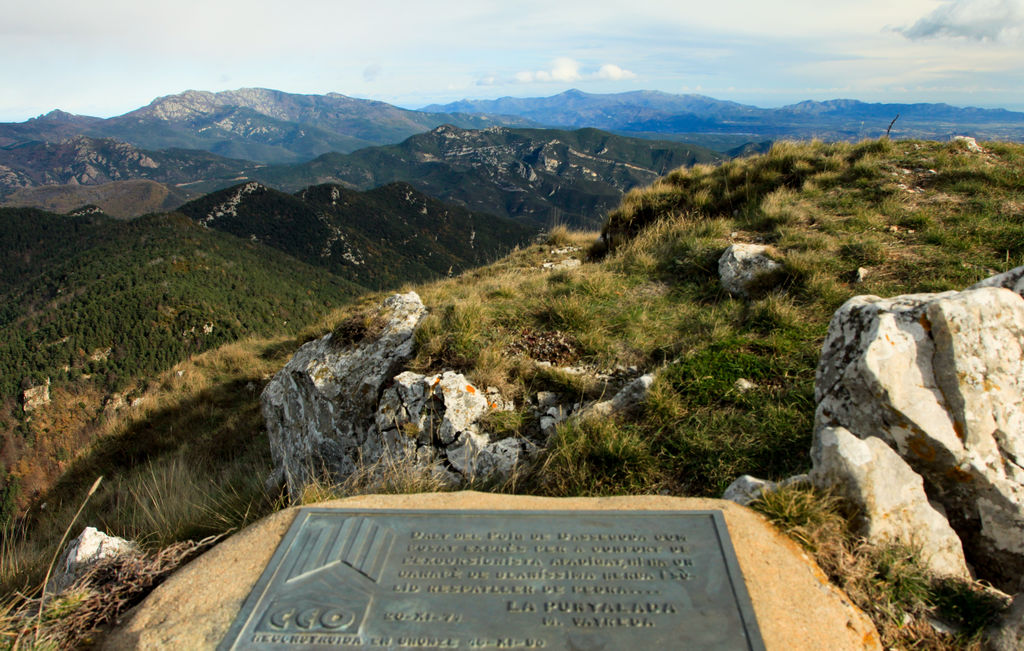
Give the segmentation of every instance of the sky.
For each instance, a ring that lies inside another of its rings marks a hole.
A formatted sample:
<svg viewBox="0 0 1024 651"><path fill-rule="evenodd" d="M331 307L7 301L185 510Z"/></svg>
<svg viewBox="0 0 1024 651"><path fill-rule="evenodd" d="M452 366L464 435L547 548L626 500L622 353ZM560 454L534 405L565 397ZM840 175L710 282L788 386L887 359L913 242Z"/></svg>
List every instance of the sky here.
<svg viewBox="0 0 1024 651"><path fill-rule="evenodd" d="M849 98L875 102L933 102L1024 110L1024 0L701 0L586 0L429 0L178 0L169 3L146 0L0 0L0 121L21 121L55 109L108 118L148 104L154 98L190 89L215 91L259 86L298 93L336 92L413 108L467 98L548 96L573 88L600 94L645 89L698 94L770 108L807 100Z"/></svg>

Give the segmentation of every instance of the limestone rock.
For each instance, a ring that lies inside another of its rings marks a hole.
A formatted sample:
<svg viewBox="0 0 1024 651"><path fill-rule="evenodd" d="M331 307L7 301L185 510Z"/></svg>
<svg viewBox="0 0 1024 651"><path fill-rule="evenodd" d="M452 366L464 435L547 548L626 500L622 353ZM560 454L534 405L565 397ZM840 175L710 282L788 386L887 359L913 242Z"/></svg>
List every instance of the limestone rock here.
<svg viewBox="0 0 1024 651"><path fill-rule="evenodd" d="M970 578L960 540L943 515L929 504L922 480L885 442L876 437L858 438L842 427L824 427L817 433L812 451L813 470L810 474L813 483L820 487L837 489L859 509L863 536L875 543L898 541L919 545L924 552L926 565L937 575Z"/></svg>
<svg viewBox="0 0 1024 651"><path fill-rule="evenodd" d="M31 412L50 403L50 398L49 389L51 380L47 378L46 383L41 385L25 389L22 396L23 405L23 409L26 413Z"/></svg>
<svg viewBox="0 0 1024 651"><path fill-rule="evenodd" d="M721 499L731 501L743 506L747 506L764 495L764 493L770 492L797 484L806 484L811 480L807 474L798 474L777 482L761 479L748 475L742 475L731 483L724 492Z"/></svg>
<svg viewBox="0 0 1024 651"><path fill-rule="evenodd" d="M758 385L752 381L746 378L739 378L734 382L733 388L740 393L745 393L757 389Z"/></svg>
<svg viewBox="0 0 1024 651"><path fill-rule="evenodd" d="M371 457L378 458L386 454L399 459L411 454L444 460L464 479L492 479L507 476L529 447L528 443L515 438L492 442L479 421L494 410L506 410L511 408L494 389L485 394L469 382L462 374L448 371L441 374L428 376L412 372L404 372L394 378L394 382L382 395L376 417L376 429L380 434L379 439L371 436L364 447ZM380 441L384 449L373 448L375 439Z"/></svg>
<svg viewBox="0 0 1024 651"><path fill-rule="evenodd" d="M769 255L771 250L768 246L738 243L728 247L719 259L718 267L721 286L734 296L747 297L761 289L771 286L781 275L783 266Z"/></svg>
<svg viewBox="0 0 1024 651"><path fill-rule="evenodd" d="M579 414L580 419L607 417L615 413L628 412L638 408L646 398L647 393L654 381L654 374L645 374L635 379L622 388L609 400L603 401L584 407Z"/></svg>
<svg viewBox="0 0 1024 651"><path fill-rule="evenodd" d="M750 475L742 475L731 483L726 489L722 495L722 499L731 501L743 506L747 506L759 498L764 492L774 490L776 486L775 482L770 481L757 478Z"/></svg>
<svg viewBox="0 0 1024 651"><path fill-rule="evenodd" d="M137 546L133 543L119 537L109 536L93 527L86 527L78 537L69 542L56 566L46 589L48 593L58 593L72 585L74 581L99 561L121 555L139 552Z"/></svg>
<svg viewBox="0 0 1024 651"><path fill-rule="evenodd" d="M952 525L960 535L968 559L983 578L1004 583L1024 574L1024 323L1024 299L1006 286L1019 290L1024 270L1016 269L959 292L899 296L888 300L866 295L848 300L832 318L816 376L816 436L829 426L843 426L859 438L880 437L924 479L930 500L942 504Z"/></svg>
<svg viewBox="0 0 1024 651"><path fill-rule="evenodd" d="M978 145L976 139L972 137L959 135L951 137L951 142L963 145L967 149L972 152L981 153L985 151L983 148Z"/></svg>
<svg viewBox="0 0 1024 651"><path fill-rule="evenodd" d="M376 317L387 322L380 335L369 340L345 345L330 334L302 346L284 368L268 384L261 397L263 415L267 425L276 474L286 484L291 495L297 496L311 476L322 473L338 478L345 477L356 469L357 461L372 463L379 458L385 446L373 434L378 399L384 386L412 355L414 330L427 311L416 292L394 295L384 301Z"/></svg>
<svg viewBox="0 0 1024 651"><path fill-rule="evenodd" d="M544 262L541 267L546 270L566 270L575 268L581 266L582 262L578 259L572 258L568 258L555 262Z"/></svg>

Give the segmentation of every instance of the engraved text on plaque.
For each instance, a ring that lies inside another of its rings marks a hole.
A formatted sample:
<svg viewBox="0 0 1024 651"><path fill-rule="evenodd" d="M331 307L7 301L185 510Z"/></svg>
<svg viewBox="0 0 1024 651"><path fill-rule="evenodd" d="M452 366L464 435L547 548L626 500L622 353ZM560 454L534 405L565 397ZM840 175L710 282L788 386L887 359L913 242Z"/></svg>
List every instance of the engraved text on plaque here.
<svg viewBox="0 0 1024 651"><path fill-rule="evenodd" d="M347 510L302 508L219 648L224 649L456 649L764 649L755 617L720 511L637 512L605 511L580 512L424 511Z"/></svg>

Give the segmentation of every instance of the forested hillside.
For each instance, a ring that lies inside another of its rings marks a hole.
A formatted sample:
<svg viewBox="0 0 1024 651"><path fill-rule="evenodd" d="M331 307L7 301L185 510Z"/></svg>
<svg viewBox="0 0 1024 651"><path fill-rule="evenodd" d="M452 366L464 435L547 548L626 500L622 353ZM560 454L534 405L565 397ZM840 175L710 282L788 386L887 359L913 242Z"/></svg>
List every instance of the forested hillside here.
<svg viewBox="0 0 1024 651"><path fill-rule="evenodd" d="M310 187L291 195L251 182L207 195L180 207L181 212L206 226L274 247L312 265L316 265L371 288L384 288L458 272L491 261L528 240L537 228L508 219L443 203L403 183L393 183L363 193L331 184Z"/></svg>
<svg viewBox="0 0 1024 651"><path fill-rule="evenodd" d="M5 406L0 413L3 464L15 475L36 476L26 489L40 486L59 469L59 459L71 459L85 441L88 424L114 392L130 397L138 381L197 353L249 335L294 332L364 290L357 285L270 248L202 227L181 215L155 215L123 223L100 214L72 217L28 209L0 209L0 395ZM49 382L54 400L54 409L68 408L63 428L45 416L23 412L22 390Z"/></svg>

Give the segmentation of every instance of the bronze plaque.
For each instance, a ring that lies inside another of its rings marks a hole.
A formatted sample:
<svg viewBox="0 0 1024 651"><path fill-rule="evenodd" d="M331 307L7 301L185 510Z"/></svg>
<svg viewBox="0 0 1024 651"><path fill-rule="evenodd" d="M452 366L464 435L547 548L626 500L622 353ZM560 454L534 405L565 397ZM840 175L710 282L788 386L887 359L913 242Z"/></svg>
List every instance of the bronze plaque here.
<svg viewBox="0 0 1024 651"><path fill-rule="evenodd" d="M674 649L740 650L765 649L721 511L411 511L302 508L238 615L219 649L570 649L576 651Z"/></svg>

